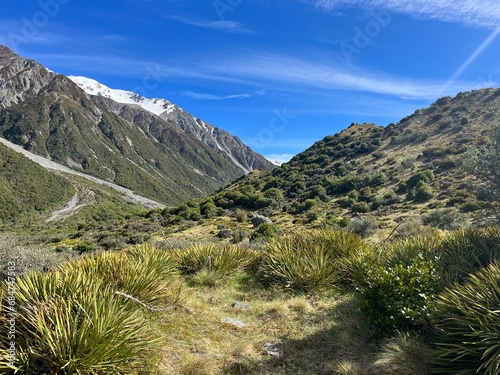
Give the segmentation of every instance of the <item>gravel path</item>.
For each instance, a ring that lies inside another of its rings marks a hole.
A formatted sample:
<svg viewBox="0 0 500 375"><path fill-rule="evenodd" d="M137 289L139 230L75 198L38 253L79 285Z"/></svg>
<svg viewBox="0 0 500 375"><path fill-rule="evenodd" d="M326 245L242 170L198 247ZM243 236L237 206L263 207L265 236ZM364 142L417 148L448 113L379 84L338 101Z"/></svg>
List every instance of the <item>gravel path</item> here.
<svg viewBox="0 0 500 375"><path fill-rule="evenodd" d="M0 143L8 147L13 150L22 154L31 160L37 163L48 170L52 170L79 176L99 184L110 187L123 194L123 198L128 201L137 204L153 209L160 208L160 209L166 206L153 200L138 195L131 190L102 179L82 173L32 153L13 143L5 139L0 137ZM69 204L73 202L73 198L77 200L75 204L76 206L78 202L78 197L73 197Z"/></svg>

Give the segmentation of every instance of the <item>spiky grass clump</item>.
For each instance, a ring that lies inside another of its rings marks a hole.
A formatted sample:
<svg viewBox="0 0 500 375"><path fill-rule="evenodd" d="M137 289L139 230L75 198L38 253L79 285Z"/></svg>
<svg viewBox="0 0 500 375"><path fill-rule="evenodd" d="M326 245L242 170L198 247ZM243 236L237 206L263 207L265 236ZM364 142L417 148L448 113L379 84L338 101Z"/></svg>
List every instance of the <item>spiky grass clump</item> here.
<svg viewBox="0 0 500 375"><path fill-rule="evenodd" d="M262 265L262 271L263 277L271 282L299 291L310 292L316 292L333 285L338 281L337 273L336 260L331 251L322 243L318 241L311 241L306 235L293 235L282 237L273 241L267 246Z"/></svg>
<svg viewBox="0 0 500 375"><path fill-rule="evenodd" d="M170 253L144 245L140 245L131 248L124 252L109 252L96 255L90 255L62 265L60 269L66 272L76 273L89 278L99 278L117 291L127 294L151 305L168 303L173 304L177 303L181 294L181 288L177 278L177 264L175 258Z"/></svg>
<svg viewBox="0 0 500 375"><path fill-rule="evenodd" d="M182 274L187 275L193 275L203 271L205 276L210 274L213 281L222 279L227 276L233 274L237 271L250 266L256 262L259 258L259 254L255 251L241 248L235 245L219 244L201 244L199 243L184 250L179 250L176 252L178 260L178 266Z"/></svg>
<svg viewBox="0 0 500 375"><path fill-rule="evenodd" d="M73 374L130 373L145 368L144 355L157 347L158 340L141 311L123 302L121 298L114 294L114 289L98 278L92 277L77 272L59 271L54 273L46 274L35 273L18 278L16 290L16 366L22 373ZM4 358L9 344L6 335L1 334L0 353ZM7 363L0 363L0 368L9 374ZM5 298L2 302L5 311L7 307ZM2 327L7 318L2 314Z"/></svg>
<svg viewBox="0 0 500 375"><path fill-rule="evenodd" d="M427 259L435 260L439 253L439 248L442 242L442 237L438 234L431 234L426 236L420 235L404 238L388 243L384 244L379 248L378 255L387 265L406 264L410 264L415 258L420 257Z"/></svg>
<svg viewBox="0 0 500 375"><path fill-rule="evenodd" d="M439 349L439 354L436 369L440 374L468 375L477 374L494 375L500 373L500 261L494 261L491 265L481 270L468 278L465 284L461 285L457 284L447 289L439 296L436 329L438 336L436 343Z"/></svg>
<svg viewBox="0 0 500 375"><path fill-rule="evenodd" d="M384 341L379 352L377 353L375 361L371 365L369 370L370 374L399 375L425 375L430 374L431 368L431 364L433 357L433 352L427 343L418 335L414 333L398 333L394 336Z"/></svg>
<svg viewBox="0 0 500 375"><path fill-rule="evenodd" d="M325 247L329 255L335 259L335 264L338 283L346 287L351 287L353 282L353 266L362 255L369 251L369 248L364 240L354 232L346 230L341 230L323 229L319 230L311 231L308 236L308 241L319 244Z"/></svg>
<svg viewBox="0 0 500 375"><path fill-rule="evenodd" d="M449 234L447 238L443 241L440 247L440 266L443 280L446 286L450 286L454 283L463 281L467 275L476 271L482 267L487 267L493 260L500 260L500 228L496 227L489 227L487 228L471 228L458 230Z"/></svg>

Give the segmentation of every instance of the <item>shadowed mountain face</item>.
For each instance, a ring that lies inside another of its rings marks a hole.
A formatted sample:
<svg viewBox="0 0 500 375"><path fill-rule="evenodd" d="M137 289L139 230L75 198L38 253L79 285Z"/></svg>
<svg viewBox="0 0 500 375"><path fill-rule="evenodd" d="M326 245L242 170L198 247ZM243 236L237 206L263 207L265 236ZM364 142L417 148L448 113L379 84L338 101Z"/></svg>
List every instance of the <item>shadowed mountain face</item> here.
<svg viewBox="0 0 500 375"><path fill-rule="evenodd" d="M110 99L88 95L72 81L64 76L52 73L36 62L22 58L5 47L0 47L0 135L30 151L84 172L130 188L143 195L167 204L175 204L188 199L209 194L243 174L248 164L242 169L227 154L218 152L195 136L188 135L177 126L140 107L116 103ZM264 168L269 166L255 162L254 164Z"/></svg>

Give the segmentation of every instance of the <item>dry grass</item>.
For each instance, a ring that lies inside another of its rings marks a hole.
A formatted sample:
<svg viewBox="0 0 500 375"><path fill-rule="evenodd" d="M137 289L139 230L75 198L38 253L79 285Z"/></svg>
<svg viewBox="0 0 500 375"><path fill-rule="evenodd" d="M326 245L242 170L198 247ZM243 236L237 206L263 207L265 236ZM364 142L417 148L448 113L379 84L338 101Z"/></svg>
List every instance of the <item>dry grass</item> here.
<svg viewBox="0 0 500 375"><path fill-rule="evenodd" d="M367 343L358 322L355 304L351 297L325 298L290 295L280 292L249 288L244 279L236 277L229 282L216 288L210 287L197 287L186 290L187 299L184 306L188 308L189 314L185 309L173 311L162 316L159 325L164 338L163 359L158 369L158 374L309 374L313 375L352 373L343 370L348 362L353 369L368 367L368 361L363 362ZM264 343L277 344L283 354L279 359L266 352ZM241 320L247 325L243 328L238 328L222 321L223 317ZM238 309L231 306L237 299L253 309Z"/></svg>

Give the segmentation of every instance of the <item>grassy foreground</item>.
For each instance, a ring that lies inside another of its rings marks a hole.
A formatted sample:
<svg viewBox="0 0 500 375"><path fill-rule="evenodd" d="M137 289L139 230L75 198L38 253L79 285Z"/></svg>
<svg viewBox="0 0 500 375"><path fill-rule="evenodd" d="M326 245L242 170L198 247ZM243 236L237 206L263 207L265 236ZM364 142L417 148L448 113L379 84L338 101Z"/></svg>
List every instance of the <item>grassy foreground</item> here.
<svg viewBox="0 0 500 375"><path fill-rule="evenodd" d="M413 237L376 245L366 243L351 232L324 230L279 237L257 250L240 245L198 244L182 249L138 245L120 251L86 255L61 264L55 271L32 273L4 282L0 290L2 297L0 355L0 373L41 374L438 374L498 374L500 347L500 244L500 231L496 228L458 230L443 236ZM11 312L15 312L15 334L11 337L13 322ZM9 350L13 341L15 350Z"/></svg>

